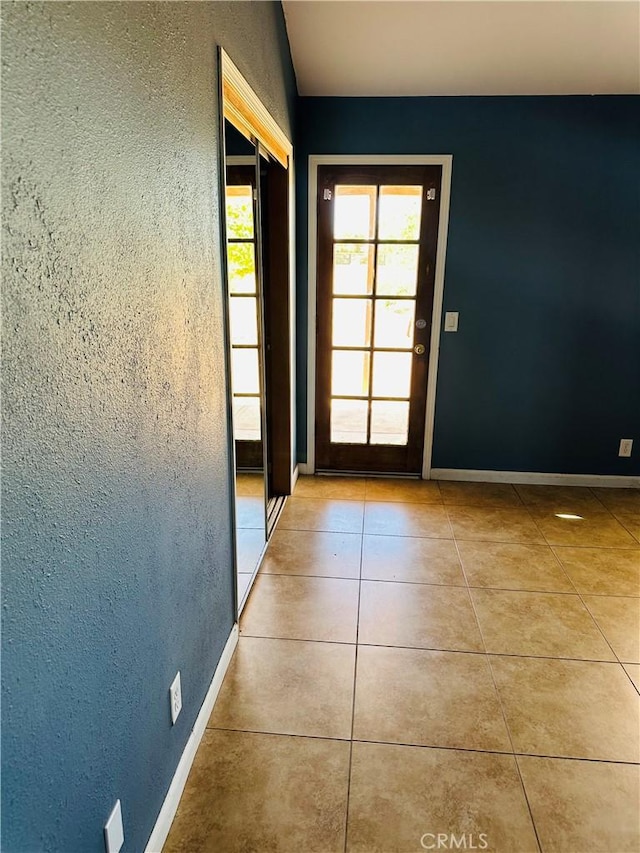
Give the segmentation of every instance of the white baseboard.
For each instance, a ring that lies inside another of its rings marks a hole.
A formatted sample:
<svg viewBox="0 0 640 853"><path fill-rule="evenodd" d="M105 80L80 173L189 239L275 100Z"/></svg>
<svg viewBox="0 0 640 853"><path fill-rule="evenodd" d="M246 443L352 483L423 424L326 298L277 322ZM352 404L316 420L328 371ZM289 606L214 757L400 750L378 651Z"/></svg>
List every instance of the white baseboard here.
<svg viewBox="0 0 640 853"><path fill-rule="evenodd" d="M298 463L298 470L300 475L312 475L315 473L313 465L306 463Z"/></svg>
<svg viewBox="0 0 640 853"><path fill-rule="evenodd" d="M296 484L299 476L300 470L300 465L296 464L292 474L291 483L291 493L293 493Z"/></svg>
<svg viewBox="0 0 640 853"><path fill-rule="evenodd" d="M567 474L503 471L438 468L431 468L431 479L438 480L523 484L558 485L606 487L631 488L640 488L640 477L635 476Z"/></svg>
<svg viewBox="0 0 640 853"><path fill-rule="evenodd" d="M145 850L145 853L161 853L177 810L191 767L224 678L238 641L238 623L232 629L217 666L209 688L191 733L187 742Z"/></svg>

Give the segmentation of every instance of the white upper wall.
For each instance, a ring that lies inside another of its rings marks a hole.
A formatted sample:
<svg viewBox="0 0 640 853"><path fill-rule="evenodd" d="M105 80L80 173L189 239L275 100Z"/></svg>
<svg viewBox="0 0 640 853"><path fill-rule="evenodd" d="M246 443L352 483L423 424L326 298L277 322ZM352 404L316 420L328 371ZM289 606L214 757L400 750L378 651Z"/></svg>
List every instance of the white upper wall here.
<svg viewBox="0 0 640 853"><path fill-rule="evenodd" d="M368 96L640 94L640 0L559 0L487 2L483 0L394 0L290 0L283 4L300 95Z"/></svg>

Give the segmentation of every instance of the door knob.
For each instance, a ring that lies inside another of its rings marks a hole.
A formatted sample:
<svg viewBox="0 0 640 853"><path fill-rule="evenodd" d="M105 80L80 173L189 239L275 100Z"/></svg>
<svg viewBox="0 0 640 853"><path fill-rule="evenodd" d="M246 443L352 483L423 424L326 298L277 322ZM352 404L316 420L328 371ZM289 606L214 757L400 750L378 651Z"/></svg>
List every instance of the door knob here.
<svg viewBox="0 0 640 853"><path fill-rule="evenodd" d="M423 355L425 352L425 346L422 344L418 344L414 346L414 353L417 355Z"/></svg>

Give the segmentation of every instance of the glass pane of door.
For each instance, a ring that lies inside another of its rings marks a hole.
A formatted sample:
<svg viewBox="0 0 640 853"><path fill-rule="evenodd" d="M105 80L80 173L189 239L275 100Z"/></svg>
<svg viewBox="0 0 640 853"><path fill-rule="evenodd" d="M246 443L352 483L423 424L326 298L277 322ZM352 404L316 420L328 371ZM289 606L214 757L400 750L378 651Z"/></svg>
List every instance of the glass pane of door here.
<svg viewBox="0 0 640 853"><path fill-rule="evenodd" d="M330 439L332 443L406 445L408 440L409 410L411 390L423 189L421 185L366 184L336 184L332 236L332 301Z"/></svg>

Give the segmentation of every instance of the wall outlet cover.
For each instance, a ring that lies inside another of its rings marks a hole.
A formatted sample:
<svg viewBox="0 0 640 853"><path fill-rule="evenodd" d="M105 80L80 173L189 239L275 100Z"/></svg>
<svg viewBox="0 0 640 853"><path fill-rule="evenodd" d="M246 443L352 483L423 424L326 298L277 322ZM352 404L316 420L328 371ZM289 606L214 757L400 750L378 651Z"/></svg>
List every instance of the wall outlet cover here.
<svg viewBox="0 0 640 853"><path fill-rule="evenodd" d="M632 451L633 439L621 439L619 447L619 457L631 457Z"/></svg>
<svg viewBox="0 0 640 853"><path fill-rule="evenodd" d="M170 706L172 723L174 725L180 713L182 707L181 688L181 682L180 673L179 670L170 688Z"/></svg>
<svg viewBox="0 0 640 853"><path fill-rule="evenodd" d="M119 853L124 843L124 834L121 807L121 801L118 799L113 810L106 823L104 829L105 845L106 853Z"/></svg>

